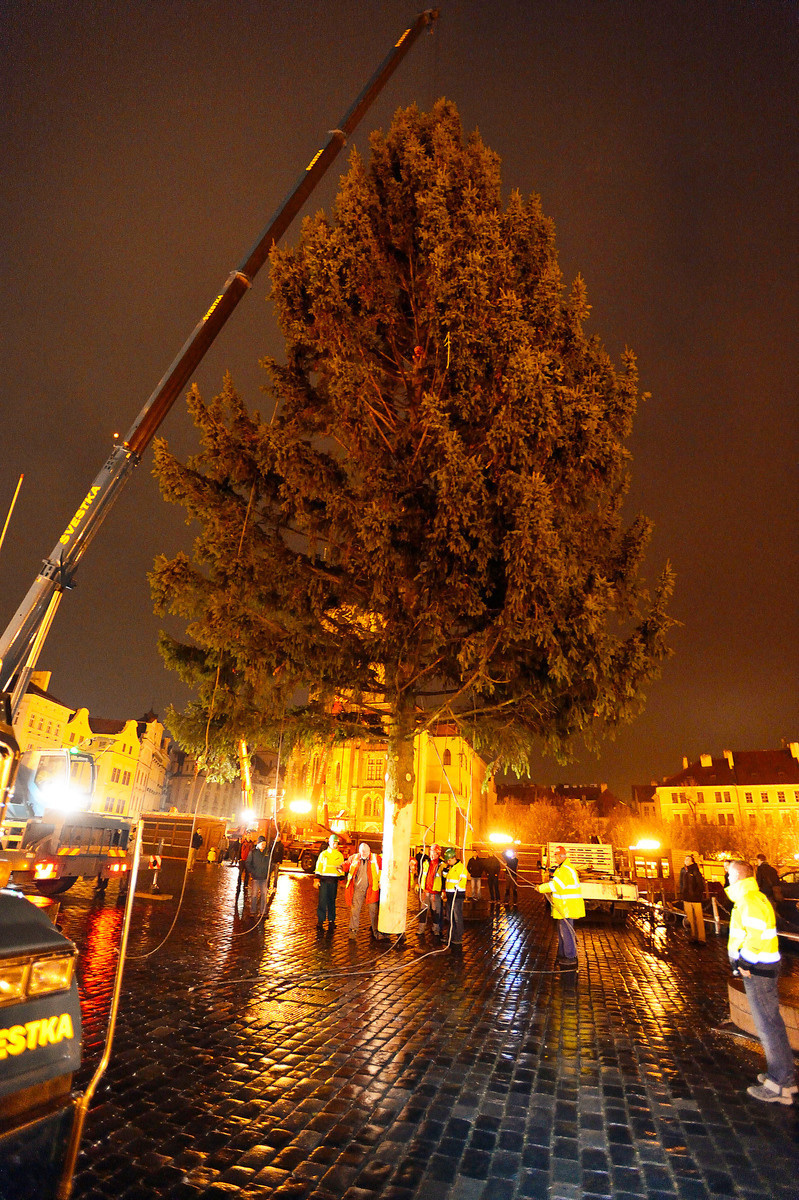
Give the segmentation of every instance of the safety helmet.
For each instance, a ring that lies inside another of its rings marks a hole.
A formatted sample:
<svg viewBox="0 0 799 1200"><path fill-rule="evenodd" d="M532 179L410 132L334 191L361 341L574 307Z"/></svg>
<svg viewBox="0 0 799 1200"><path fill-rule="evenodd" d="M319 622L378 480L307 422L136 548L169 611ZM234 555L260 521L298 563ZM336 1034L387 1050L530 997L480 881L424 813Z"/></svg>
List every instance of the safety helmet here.
<svg viewBox="0 0 799 1200"><path fill-rule="evenodd" d="M439 844L433 844L431 847L431 856L441 857L441 848Z"/></svg>
<svg viewBox="0 0 799 1200"><path fill-rule="evenodd" d="M457 857L457 850L452 847L447 847L444 851L443 856L445 860Z"/></svg>
<svg viewBox="0 0 799 1200"><path fill-rule="evenodd" d="M566 850L563 845L559 845L554 848L553 853L555 855L566 855Z"/></svg>
<svg viewBox="0 0 799 1200"><path fill-rule="evenodd" d="M328 840L329 843L333 842L334 846L339 844L339 837L335 834L331 834Z"/></svg>

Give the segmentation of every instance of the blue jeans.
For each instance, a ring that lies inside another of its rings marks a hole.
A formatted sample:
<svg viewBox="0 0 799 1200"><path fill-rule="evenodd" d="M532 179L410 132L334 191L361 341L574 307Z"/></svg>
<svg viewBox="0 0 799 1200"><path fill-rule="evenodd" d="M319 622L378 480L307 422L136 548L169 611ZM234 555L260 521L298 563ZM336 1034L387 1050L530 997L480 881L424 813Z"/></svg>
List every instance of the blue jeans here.
<svg viewBox="0 0 799 1200"><path fill-rule="evenodd" d="M751 975L743 978L745 990L757 1033L766 1055L768 1079L782 1087L792 1086L795 1081L795 1068L793 1054L782 1017L779 1010L778 983L777 977Z"/></svg>
<svg viewBox="0 0 799 1200"><path fill-rule="evenodd" d="M257 915L260 909L265 915L267 908L268 880L252 877L250 881L250 911L252 915Z"/></svg>
<svg viewBox="0 0 799 1200"><path fill-rule="evenodd" d="M558 952L561 957L574 960L577 956L577 949L575 936L573 918L557 918L558 932Z"/></svg>

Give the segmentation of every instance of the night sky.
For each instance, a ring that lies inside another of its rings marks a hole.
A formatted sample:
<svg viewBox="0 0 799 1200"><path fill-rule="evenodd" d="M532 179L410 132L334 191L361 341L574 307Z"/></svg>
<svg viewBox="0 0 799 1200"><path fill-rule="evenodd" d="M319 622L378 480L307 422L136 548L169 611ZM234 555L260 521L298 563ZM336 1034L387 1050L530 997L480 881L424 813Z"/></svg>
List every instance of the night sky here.
<svg viewBox="0 0 799 1200"><path fill-rule="evenodd" d="M645 574L652 582L668 558L678 574L672 659L651 691L646 711L596 758L584 754L569 768L537 764L535 782L607 782L617 794L680 769L683 754L776 747L799 736L797 717L797 446L799 179L799 4L769 0L517 0L442 0L438 28L415 46L355 136L362 150L372 127L386 128L396 107L447 95L502 159L504 187L538 192L555 225L565 281L582 272L593 308L590 324L616 360L626 344L638 354L642 388L651 392L634 432L631 504L656 522ZM26 477L0 558L0 628L4 627L86 493L118 433L125 433L186 338L298 176L419 8L397 0L271 3L266 0L3 0L0 39L2 62L2 439L0 528L21 471ZM148 453L80 566L76 590L65 597L38 666L52 671L51 691L63 702L105 717L135 717L188 696L160 661L146 575L154 557L191 541L180 512L161 502ZM250 403L260 403L260 355L281 352L264 270L195 375L206 398L217 391L226 368ZM160 431L183 457L196 445L181 399ZM311 211L329 204L347 161L343 155L311 202Z"/></svg>

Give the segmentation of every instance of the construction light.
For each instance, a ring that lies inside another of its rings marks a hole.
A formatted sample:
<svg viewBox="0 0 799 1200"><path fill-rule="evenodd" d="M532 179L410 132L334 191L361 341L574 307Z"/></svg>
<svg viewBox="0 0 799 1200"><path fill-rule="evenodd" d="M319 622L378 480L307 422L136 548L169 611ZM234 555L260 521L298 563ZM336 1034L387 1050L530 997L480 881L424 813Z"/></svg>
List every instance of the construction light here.
<svg viewBox="0 0 799 1200"><path fill-rule="evenodd" d="M658 851L661 847L660 842L649 839L640 839L637 845L630 846L629 849L635 851Z"/></svg>
<svg viewBox="0 0 799 1200"><path fill-rule="evenodd" d="M311 810L311 805L309 801L305 800L299 800L292 802L289 806L289 810L294 813L301 814L308 814Z"/></svg>
<svg viewBox="0 0 799 1200"><path fill-rule="evenodd" d="M496 844L509 844L513 842L513 839L511 835L503 833L489 833L489 842Z"/></svg>

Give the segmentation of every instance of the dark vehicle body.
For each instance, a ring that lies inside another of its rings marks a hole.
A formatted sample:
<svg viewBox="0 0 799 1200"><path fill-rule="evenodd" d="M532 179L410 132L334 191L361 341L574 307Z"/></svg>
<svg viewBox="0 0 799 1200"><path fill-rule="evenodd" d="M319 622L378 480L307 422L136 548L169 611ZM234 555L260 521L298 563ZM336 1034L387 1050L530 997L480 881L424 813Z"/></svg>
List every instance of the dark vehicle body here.
<svg viewBox="0 0 799 1200"><path fill-rule="evenodd" d="M339 840L339 849L346 859L357 853L358 846L362 841L368 845L373 854L382 854L382 835L374 833L364 833L356 831L335 831L319 825L316 831L310 834L300 834L290 837L286 835L284 841L287 860L298 864L306 874L313 874L319 854L328 843L329 838L333 833Z"/></svg>
<svg viewBox="0 0 799 1200"><path fill-rule="evenodd" d="M43 1199L53 1194L72 1123L71 1089L73 1073L80 1067L82 1028L75 967L76 947L55 928L45 911L20 894L3 890L0 894L0 1195L18 1194L20 1179L25 1179L26 1193Z"/></svg>

